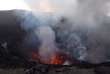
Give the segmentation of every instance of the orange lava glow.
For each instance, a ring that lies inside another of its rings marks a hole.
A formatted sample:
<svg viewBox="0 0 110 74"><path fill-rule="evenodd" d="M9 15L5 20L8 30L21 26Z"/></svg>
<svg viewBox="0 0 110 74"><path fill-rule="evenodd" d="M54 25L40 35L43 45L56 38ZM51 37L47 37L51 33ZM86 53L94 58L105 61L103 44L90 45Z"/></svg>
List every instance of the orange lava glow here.
<svg viewBox="0 0 110 74"><path fill-rule="evenodd" d="M46 63L41 61L41 57L40 57L35 49L31 49L31 57L30 55L31 60L37 63L50 64L57 65L61 65L63 62L64 64L64 62L66 59L66 54L62 53L58 53L58 55L53 57L53 59L52 57L48 63ZM45 56L45 55L44 54L44 56Z"/></svg>
<svg viewBox="0 0 110 74"><path fill-rule="evenodd" d="M48 64L51 64L58 65L62 64L65 60L66 59L66 55L63 53L60 54L56 56L58 57L54 57L51 59L51 63Z"/></svg>
<svg viewBox="0 0 110 74"><path fill-rule="evenodd" d="M58 51L57 50L57 54L51 58L50 59L50 55L49 54L51 53L46 53L45 55L45 53L42 55L47 56L48 56L48 61L43 61L41 56L39 55L37 50L33 48L28 49L31 50L29 52L30 56L29 56L31 61L33 61L37 63L46 64L58 65L62 65L65 61L69 59L71 65L72 64L79 64L80 63L77 59L73 58L72 57L67 55L66 53L62 53Z"/></svg>

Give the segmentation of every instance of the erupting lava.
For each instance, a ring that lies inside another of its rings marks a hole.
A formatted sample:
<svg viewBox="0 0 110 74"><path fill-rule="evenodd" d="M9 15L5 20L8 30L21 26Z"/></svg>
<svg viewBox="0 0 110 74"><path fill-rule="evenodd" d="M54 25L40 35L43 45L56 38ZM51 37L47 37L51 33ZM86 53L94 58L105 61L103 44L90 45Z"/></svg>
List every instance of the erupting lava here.
<svg viewBox="0 0 110 74"><path fill-rule="evenodd" d="M61 65L63 62L64 64L64 62L66 59L66 55L63 53L58 54L56 57L53 57L51 63L48 64L50 64Z"/></svg>
<svg viewBox="0 0 110 74"><path fill-rule="evenodd" d="M29 54L31 55L29 56L32 62L33 61L37 63L47 64L58 65L63 65L63 62L64 64L66 60L68 60L72 63L69 64L79 64L80 62L76 59L72 59L74 58L70 57L66 54L58 51L55 57L54 55L51 59L48 52L47 54L44 54L44 56L48 56L49 59L48 62L47 62L41 59L43 58L39 55L37 50L33 48L28 49L30 50ZM69 62L68 61L68 63L69 63Z"/></svg>
<svg viewBox="0 0 110 74"><path fill-rule="evenodd" d="M60 64L64 63L65 59L66 61L67 55L63 53L58 53L57 56L52 57L49 61L48 63L41 60L41 58L38 54L38 53L35 49L31 48L31 55L30 56L31 60L37 63L49 64L58 65L62 65ZM45 56L45 55L44 54L44 56Z"/></svg>

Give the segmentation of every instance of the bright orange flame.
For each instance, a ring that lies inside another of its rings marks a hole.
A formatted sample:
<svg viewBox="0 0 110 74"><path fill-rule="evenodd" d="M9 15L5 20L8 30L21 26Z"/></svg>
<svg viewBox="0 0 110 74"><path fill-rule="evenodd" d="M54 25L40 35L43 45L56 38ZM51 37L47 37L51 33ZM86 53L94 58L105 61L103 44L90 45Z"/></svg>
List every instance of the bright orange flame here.
<svg viewBox="0 0 110 74"><path fill-rule="evenodd" d="M63 63L65 61L66 57L67 56L63 53L62 53L58 55L57 56L52 58L50 63L49 64L59 65Z"/></svg>
<svg viewBox="0 0 110 74"><path fill-rule="evenodd" d="M35 49L31 49L31 56L30 56L33 61L37 63L41 62L39 63L50 64L59 65L63 63L64 62L66 58L66 54L62 53L60 53L56 56L52 57L48 63L43 61L41 61L41 57L40 57ZM48 57L50 58L49 55ZM48 53L47 52L47 54L48 54ZM45 55L44 54L44 56L45 56Z"/></svg>

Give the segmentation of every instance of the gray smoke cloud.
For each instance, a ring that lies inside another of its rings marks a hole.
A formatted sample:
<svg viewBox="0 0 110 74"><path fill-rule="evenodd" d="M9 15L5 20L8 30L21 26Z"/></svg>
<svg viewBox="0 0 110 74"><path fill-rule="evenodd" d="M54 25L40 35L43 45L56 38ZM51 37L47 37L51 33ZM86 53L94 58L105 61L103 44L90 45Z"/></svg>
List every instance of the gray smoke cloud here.
<svg viewBox="0 0 110 74"><path fill-rule="evenodd" d="M109 61L110 57L109 53L110 51L110 46L109 48L110 41L110 37L109 39L110 34L109 33L110 21L110 17L108 16L109 12L110 4L110 0L68 0L53 0L24 0L24 1L30 8L33 13L25 13L24 19L25 18L21 24L21 27L27 31L28 31L31 29L33 30L32 33L33 34L40 40L41 44L40 48L39 49L39 53L42 57L44 60L46 56L44 57L43 58L42 51L48 52L55 53L55 49L57 48L55 44L55 38L56 40L55 32L52 28L59 28L59 30L56 30L57 34L56 35L60 38L62 42L70 46L67 48L70 49L66 52L72 52L68 54L70 55L68 56L75 56L75 58L76 58L87 61L91 63L98 63L105 62ZM40 14L37 12L47 12L50 14ZM54 14L56 16L53 16L53 14L54 13L60 14L58 15ZM16 12L17 15L21 15L20 13ZM61 20L62 16L64 17L63 20ZM48 48L44 50L43 48ZM52 14L50 13L51 11L52 13ZM88 42L90 44L88 45ZM74 47L78 46L77 47L77 48ZM50 49L53 48L53 50ZM86 41L87 38L87 43ZM90 50L87 50L88 49Z"/></svg>
<svg viewBox="0 0 110 74"><path fill-rule="evenodd" d="M23 29L27 32L27 35L24 40L25 42L25 43L29 44L33 45L31 44L36 44L36 45L40 43L39 49L38 52L41 58L40 58L42 62L47 63L51 63L52 59L50 62L50 58L51 59L57 55L55 54L57 50L56 44L55 41L56 38L55 33L51 27L51 26L55 26L56 24L56 20L54 19L58 17L54 17L53 14L49 13L38 13L28 12L23 10L19 11L20 10L16 11L13 13L19 17L19 18L18 17L18 21L20 20L21 21L21 27ZM23 14L26 13L25 15ZM22 16L20 17L18 16ZM21 20L20 19L23 19Z"/></svg>
<svg viewBox="0 0 110 74"><path fill-rule="evenodd" d="M55 54L57 50L57 47L55 45L55 39L56 39L54 31L50 28L52 27L46 26L41 26L37 29L36 34L38 37L41 43L39 50L39 55L41 56L41 60L44 62L45 60L45 63L51 63L51 61L50 61L53 57L57 56Z"/></svg>

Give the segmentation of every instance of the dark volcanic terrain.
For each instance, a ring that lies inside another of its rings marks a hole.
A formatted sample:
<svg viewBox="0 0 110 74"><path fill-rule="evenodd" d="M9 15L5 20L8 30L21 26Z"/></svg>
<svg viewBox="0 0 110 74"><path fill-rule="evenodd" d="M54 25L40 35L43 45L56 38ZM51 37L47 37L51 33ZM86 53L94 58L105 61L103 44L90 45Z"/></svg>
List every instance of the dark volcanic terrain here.
<svg viewBox="0 0 110 74"><path fill-rule="evenodd" d="M83 64L67 66L57 66L49 65L37 64L34 62L30 61L26 59L24 59L25 57L26 56L22 57L24 56L19 56L19 55L24 53L16 54L15 53L20 51L17 50L16 52L12 50L20 49L19 48L19 46L12 49L10 49L10 51L4 48L3 45L5 42L6 40L7 44L13 43L13 47L15 45L16 47L16 42L18 42L20 42L24 36L25 35L25 31L21 29L20 24L20 22L18 22L16 16L15 16L12 14L13 10L9 10L11 11L0 11L0 74L26 74L24 73L29 74L110 74L110 63L94 64L95 65L91 64ZM88 40L93 42L90 42L91 43L90 47L94 47L96 45L93 43L99 40L97 38L96 41L94 41L90 40L93 38L87 38L90 39ZM14 41L16 40L16 41L15 43ZM17 57L18 56L20 57Z"/></svg>

